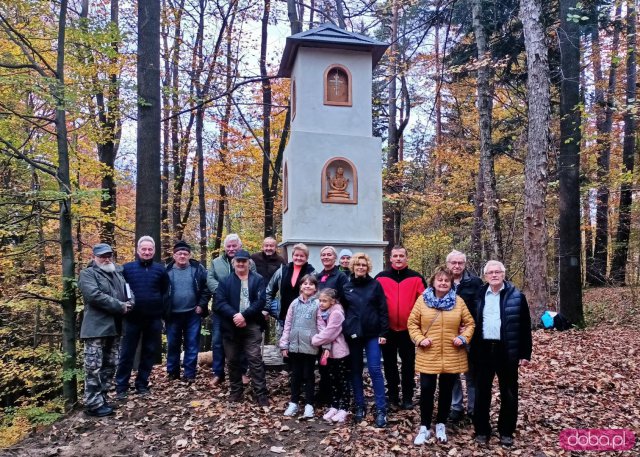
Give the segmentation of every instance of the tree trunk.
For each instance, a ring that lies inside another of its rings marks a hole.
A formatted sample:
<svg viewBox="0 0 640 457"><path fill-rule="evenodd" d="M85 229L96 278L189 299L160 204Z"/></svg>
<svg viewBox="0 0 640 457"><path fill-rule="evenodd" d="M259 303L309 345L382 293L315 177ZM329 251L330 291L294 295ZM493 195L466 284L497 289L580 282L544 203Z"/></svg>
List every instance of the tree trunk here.
<svg viewBox="0 0 640 457"><path fill-rule="evenodd" d="M302 24L299 18L295 0L287 0L287 9L289 21L290 22L291 34L292 35L302 32Z"/></svg>
<svg viewBox="0 0 640 457"><path fill-rule="evenodd" d="M162 103L162 158L161 199L161 246L162 253L161 258L166 258L171 251L171 243L169 223L169 202L170 162L169 154L170 142L170 121L169 84L171 72L170 69L170 59L163 59L164 65L164 78L162 81L162 89L161 93ZM162 46L162 54L169 56L168 35L168 23L162 22L161 28ZM163 0L162 7L163 9L167 8L167 4Z"/></svg>
<svg viewBox="0 0 640 457"><path fill-rule="evenodd" d="M581 134L580 128L581 124L579 80L580 74L580 33L579 24L567 19L576 6L576 0L560 0L560 24L557 36L559 40L561 59L561 72L562 76L560 91L560 139L558 163L559 189L559 284L560 312L572 323L581 324L583 320L581 269L580 202L579 162Z"/></svg>
<svg viewBox="0 0 640 457"><path fill-rule="evenodd" d="M102 179L101 185L104 195L101 201L101 211L104 217L100 227L101 240L115 247L115 230L117 199L117 187L115 179L115 163L121 131L118 72L112 71L109 75L109 81L106 104L102 92L97 93L97 104L99 108L99 118L102 128L107 132L106 141L98 144L98 157L105 169ZM111 0L110 21L115 27L119 27L119 0ZM116 69L116 62L119 51L119 43L115 41L111 43L113 55L111 59L112 69Z"/></svg>
<svg viewBox="0 0 640 457"><path fill-rule="evenodd" d="M344 15L343 0L335 0L336 6L336 16L338 23L339 27L343 29L346 29L346 24Z"/></svg>
<svg viewBox="0 0 640 457"><path fill-rule="evenodd" d="M537 318L546 310L549 297L548 289L546 203L548 167L550 101L550 84L548 60L548 49L545 40L545 31L541 21L542 17L542 6L539 0L520 0L520 17L523 25L527 58L528 77L527 81L528 97L528 146L525 164L524 241L525 267L525 285L524 290L529 302L532 322L537 322Z"/></svg>
<svg viewBox="0 0 640 457"><path fill-rule="evenodd" d="M491 56L488 47L486 34L481 16L481 0L473 0L472 13L473 27L477 48L477 57L480 63L477 73L477 83L480 147L480 159L479 178L481 175L484 188L484 194L476 193L476 204L482 204L486 210L487 220L486 228L489 239L490 257L494 259L503 260L503 255L500 222L494 170L494 158L492 142L492 87ZM474 224L480 225L481 222L476 220Z"/></svg>
<svg viewBox="0 0 640 457"><path fill-rule="evenodd" d="M268 33L268 29L271 3L270 0L264 0L264 6L261 27L260 57L259 64L260 68L262 96L262 132L263 134L262 145L263 152L262 157L263 164L262 165L261 188L262 193L264 216L264 236L274 236L274 211L275 195L271 194L270 182L271 166L271 114L272 94L271 83L268 77L266 64Z"/></svg>
<svg viewBox="0 0 640 457"><path fill-rule="evenodd" d="M62 331L62 344L64 356L63 365L63 393L66 409L70 409L77 401L77 379L75 373L77 356L76 351L76 312L75 265L72 226L71 190L68 143L65 104L65 42L67 7L67 0L60 0L60 10L57 49L56 84L54 92L56 107L56 130L58 161L57 177L59 181L59 189L66 197L60 202L59 215L59 233L61 249L62 271L62 290L61 301L63 314Z"/></svg>
<svg viewBox="0 0 640 457"><path fill-rule="evenodd" d="M592 258L587 260L587 280L590 285L599 286L606 284L607 280L608 249L609 241L609 206L610 186L609 177L610 167L611 135L617 78L618 52L620 37L620 30L621 0L618 0L616 6L614 29L611 47L611 61L606 98L602 89L603 81L601 66L601 58L599 32L596 26L592 34L594 78L595 87L594 91L596 110L597 148L598 152L597 163L597 172L598 184L596 202L596 220L595 241Z"/></svg>
<svg viewBox="0 0 640 457"><path fill-rule="evenodd" d="M626 85L626 106L624 118L623 163L624 167L623 171L629 174L629 178L624 179L620 187L619 217L615 248L612 265L612 277L618 284L626 284L626 269L631 223L631 207L633 194L632 185L632 179L634 168L634 162L636 150L636 117L638 104L636 94L637 72L637 15L635 0L627 0L627 33L626 68L627 72Z"/></svg>
<svg viewBox="0 0 640 457"><path fill-rule="evenodd" d="M398 5L396 0L392 0L391 7L391 29L389 53L390 80L388 86L388 103L387 107L388 117L387 160L387 185L386 192L392 194L398 193L400 189L398 188L399 176L397 176L397 166L399 159L399 139L397 123L397 86L399 53L398 42ZM385 239L388 243L385 249L385 265L393 246L399 243L400 235L399 231L401 215L397 203L390 199L384 206L384 227Z"/></svg>
<svg viewBox="0 0 640 457"><path fill-rule="evenodd" d="M160 159L160 130L161 114L160 79L160 0L148 0L138 3L138 44L137 48L138 58L137 64L138 98L137 155L136 204L136 240L145 234L153 237L158 247L160 243L161 190ZM160 260L160 249L156 249L155 259Z"/></svg>

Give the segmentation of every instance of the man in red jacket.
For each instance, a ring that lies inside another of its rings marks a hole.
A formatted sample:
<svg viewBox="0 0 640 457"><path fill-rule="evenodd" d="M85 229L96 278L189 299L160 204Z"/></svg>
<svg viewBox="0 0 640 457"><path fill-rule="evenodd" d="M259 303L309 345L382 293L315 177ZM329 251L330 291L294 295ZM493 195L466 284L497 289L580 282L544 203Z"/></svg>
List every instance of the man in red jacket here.
<svg viewBox="0 0 640 457"><path fill-rule="evenodd" d="M409 336L407 325L408 317L417 299L426 288L426 281L419 273L408 268L408 258L406 249L402 246L394 246L391 251L390 260L391 267L376 276L376 280L380 282L386 297L389 315L389 331L386 344L381 346L384 362L384 372L387 383L387 392L389 404L405 409L413 409L413 393L415 386L415 346ZM402 380L400 376L397 360L398 354L400 355ZM402 403L399 396L400 381L402 385Z"/></svg>

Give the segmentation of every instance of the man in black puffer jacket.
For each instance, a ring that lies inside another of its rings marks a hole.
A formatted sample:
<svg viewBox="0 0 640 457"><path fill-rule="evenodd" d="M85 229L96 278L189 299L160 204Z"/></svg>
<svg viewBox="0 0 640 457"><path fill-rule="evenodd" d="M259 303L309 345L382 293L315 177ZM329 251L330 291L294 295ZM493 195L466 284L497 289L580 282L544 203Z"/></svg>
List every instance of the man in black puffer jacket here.
<svg viewBox="0 0 640 457"><path fill-rule="evenodd" d="M138 342L142 338L141 345L140 360L134 387L139 395L149 395L148 379L154 363L154 358L160 349L162 326L162 318L165 312L165 302L169 287L169 277L163 265L153 261L155 250L155 240L149 236L143 236L137 241L137 260L123 265L123 275L133 292L136 298L135 304L124 320L124 334L122 338L120 358L116 375L116 398L123 400L128 394L130 377Z"/></svg>
<svg viewBox="0 0 640 457"><path fill-rule="evenodd" d="M500 261L491 260L484 266L484 275L488 284L482 287L478 296L476 309L472 310L476 323L476 330L471 352L476 368L476 398L474 412L474 424L477 443L487 444L491 433L489 417L493 379L497 375L499 381L501 404L498 425L500 443L504 446L513 446L513 435L516 426L518 410L518 366L528 366L531 357L532 349L531 323L528 304L525 295L511 283L505 281L505 267Z"/></svg>

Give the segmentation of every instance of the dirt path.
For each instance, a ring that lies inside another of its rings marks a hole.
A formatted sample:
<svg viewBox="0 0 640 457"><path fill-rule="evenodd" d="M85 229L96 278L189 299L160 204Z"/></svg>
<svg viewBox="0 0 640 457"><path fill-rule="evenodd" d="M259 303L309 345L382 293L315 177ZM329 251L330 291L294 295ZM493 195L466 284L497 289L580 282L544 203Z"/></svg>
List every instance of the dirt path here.
<svg viewBox="0 0 640 457"><path fill-rule="evenodd" d="M605 324L585 331L552 332L540 331L534 333L534 359L529 368L520 370L520 412L515 446L508 450L501 448L494 437L488 447L477 446L472 440L472 429L470 425L449 430L449 443L445 445L430 443L419 448L412 444L419 421L418 407L413 411L391 412L387 429L377 430L369 423L336 427L323 423L320 417L307 421L283 418L282 413L287 401L287 373L270 372L268 380L273 406L266 410L248 401L239 405L226 403L226 387L211 387L209 374L200 369L197 384L188 386L176 381L167 382L161 367L157 367L152 376L152 396L141 398L134 395L118 408L116 416L100 419L88 418L78 410L52 426L39 430L17 445L3 452L8 456L52 456L69 457L112 456L265 456L287 455L358 456L432 455L449 456L487 456L506 455L539 456L571 455L559 447L558 435L564 428L628 428L640 436L640 366L636 329ZM619 455L635 455L640 449L637 444L633 452ZM494 405L492 419L495 425L497 409Z"/></svg>

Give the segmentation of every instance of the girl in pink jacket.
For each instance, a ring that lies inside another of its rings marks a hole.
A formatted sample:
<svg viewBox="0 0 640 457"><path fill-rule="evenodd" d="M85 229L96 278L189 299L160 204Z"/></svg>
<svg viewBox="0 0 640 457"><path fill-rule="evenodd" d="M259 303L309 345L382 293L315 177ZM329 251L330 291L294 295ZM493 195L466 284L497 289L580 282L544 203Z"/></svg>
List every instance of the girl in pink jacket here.
<svg viewBox="0 0 640 457"><path fill-rule="evenodd" d="M351 388L349 370L349 349L342 332L342 324L345 319L344 309L337 301L337 294L334 289L326 288L321 291L318 296L319 304L317 315L317 323L318 333L312 337L312 344L323 348L323 355L322 360L327 360L331 390L331 408L323 415L324 420L339 423L344 423L348 414L347 412L350 402Z"/></svg>

